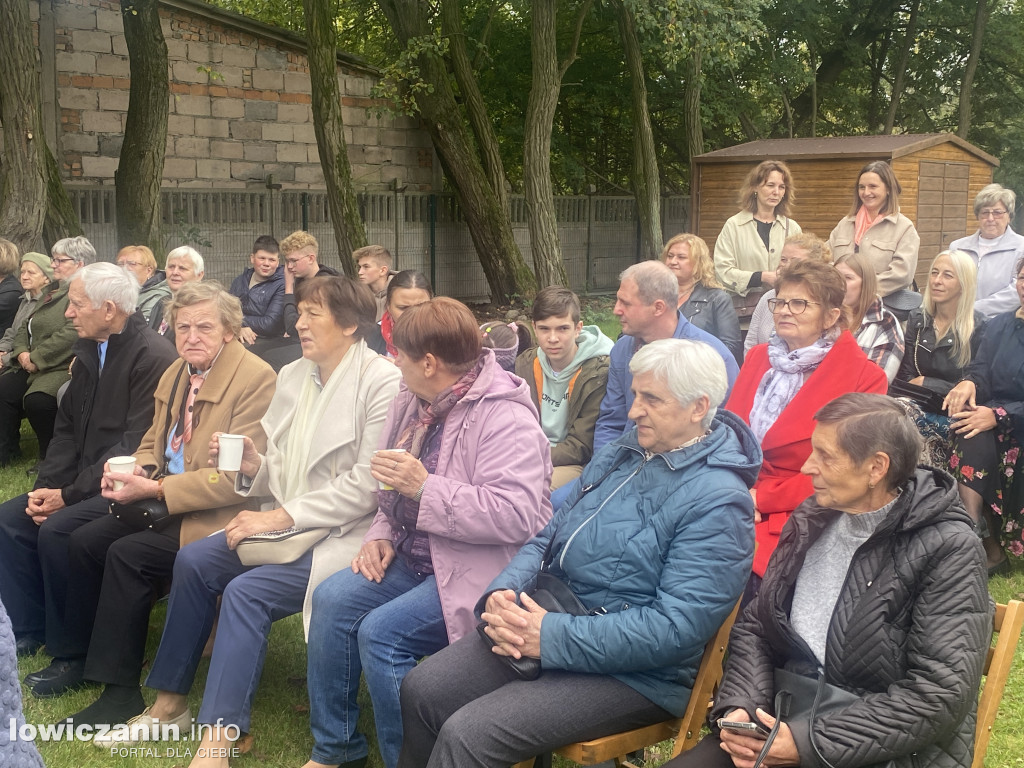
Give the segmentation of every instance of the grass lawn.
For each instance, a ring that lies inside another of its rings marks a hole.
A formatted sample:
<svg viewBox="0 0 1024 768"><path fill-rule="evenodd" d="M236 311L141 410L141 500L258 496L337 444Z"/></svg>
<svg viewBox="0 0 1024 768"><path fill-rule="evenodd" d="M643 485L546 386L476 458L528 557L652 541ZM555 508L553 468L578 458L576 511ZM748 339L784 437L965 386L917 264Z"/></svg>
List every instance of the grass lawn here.
<svg viewBox="0 0 1024 768"><path fill-rule="evenodd" d="M254 704L252 732L254 738L251 751L233 760L234 766L273 766L277 768L297 768L307 761L312 744L308 720L308 701L305 684L305 653L300 616L294 616L276 623L271 635L262 682ZM156 747L157 755L113 756L84 742L39 743L39 747L48 768L97 768L114 764L126 768L169 768L188 765L195 742L185 741ZM1024 643L1019 646L985 763L990 768L1024 766ZM99 693L94 687L51 700L36 699L26 693L24 704L27 723L35 724L55 723L89 704ZM30 490L33 479L24 471L35 462L26 439L26 460L0 472L0 498L7 499ZM989 582L992 595L998 602L1024 598L1024 567L1004 577L995 577ZM147 659L154 658L164 620L165 602L158 602L151 617ZM204 660L190 698L191 712L197 715L206 677L206 664ZM368 697L364 687L359 694L364 714L359 727L375 742ZM50 658L41 653L19 662L21 677L46 665ZM668 743L652 749L652 765L659 765L670 752ZM381 768L380 758L371 746L370 768ZM156 694L145 688L146 700L151 702ZM570 765L557 758L556 765Z"/></svg>

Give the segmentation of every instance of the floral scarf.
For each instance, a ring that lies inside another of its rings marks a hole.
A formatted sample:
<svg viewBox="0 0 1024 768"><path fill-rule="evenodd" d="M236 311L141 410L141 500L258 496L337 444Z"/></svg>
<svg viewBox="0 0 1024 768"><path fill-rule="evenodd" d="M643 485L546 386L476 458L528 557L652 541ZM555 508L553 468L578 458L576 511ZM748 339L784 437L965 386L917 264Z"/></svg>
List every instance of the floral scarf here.
<svg viewBox="0 0 1024 768"><path fill-rule="evenodd" d="M416 413L408 422L398 428L399 437L392 447L404 449L421 461L429 474L433 474L438 464L440 439L430 439L454 407L466 396L480 375L484 362L483 354L475 366L452 385L439 394L429 403L420 398ZM422 560L424 553L429 564L429 550L426 546L426 534L415 531L415 523L418 517L419 501L403 496L396 491L383 489L378 492L378 503L381 510L391 523L397 551L406 553L414 560Z"/></svg>
<svg viewBox="0 0 1024 768"><path fill-rule="evenodd" d="M754 398L749 417L750 426L760 445L768 431L795 396L809 376L814 372L831 349L839 334L838 328L833 326L811 345L791 352L784 340L775 335L768 341L768 354L771 367L763 376Z"/></svg>

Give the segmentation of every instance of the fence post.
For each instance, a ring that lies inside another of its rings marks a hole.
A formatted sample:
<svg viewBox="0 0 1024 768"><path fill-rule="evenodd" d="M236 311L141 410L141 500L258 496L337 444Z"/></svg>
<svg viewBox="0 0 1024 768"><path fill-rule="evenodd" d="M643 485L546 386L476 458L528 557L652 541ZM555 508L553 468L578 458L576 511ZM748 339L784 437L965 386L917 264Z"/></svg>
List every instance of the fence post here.
<svg viewBox="0 0 1024 768"><path fill-rule="evenodd" d="M588 188L587 201L587 219L586 240L585 279L584 292L589 294L592 289L593 284L592 245L592 239L593 219L594 215L593 208L593 195Z"/></svg>
<svg viewBox="0 0 1024 768"><path fill-rule="evenodd" d="M302 230L308 232L309 230L309 193L304 191L301 195L301 208Z"/></svg>
<svg viewBox="0 0 1024 768"><path fill-rule="evenodd" d="M437 292L436 265L436 226L437 194L431 193L428 199L429 223L429 247L430 269L430 279L431 285Z"/></svg>

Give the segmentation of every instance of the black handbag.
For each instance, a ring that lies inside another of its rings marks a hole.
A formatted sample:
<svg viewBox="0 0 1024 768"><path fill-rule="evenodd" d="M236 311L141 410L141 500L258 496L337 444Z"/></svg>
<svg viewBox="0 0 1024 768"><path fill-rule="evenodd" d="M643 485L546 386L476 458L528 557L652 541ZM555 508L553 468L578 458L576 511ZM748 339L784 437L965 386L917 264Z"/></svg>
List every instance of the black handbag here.
<svg viewBox="0 0 1024 768"><path fill-rule="evenodd" d="M166 501L153 498L148 498L125 504L112 501L109 506L109 513L140 531L147 529L154 529L158 530L171 520L171 516ZM179 371L172 388L168 402L166 420L169 430L171 422L173 404L183 372L187 369L185 364ZM167 474L165 461L164 466L151 477L157 479ZM164 445L168 442L165 434Z"/></svg>
<svg viewBox="0 0 1024 768"><path fill-rule="evenodd" d="M589 615L596 612L589 611L581 602L569 586L556 576L544 569L548 563L545 563L537 575L535 588L528 593L533 600L548 612L565 613L576 616ZM542 671L540 658L528 657L514 658L510 656L500 656L516 673L522 680L535 680ZM480 635L492 647L497 644L485 633L486 622L481 622L477 628Z"/></svg>
<svg viewBox="0 0 1024 768"><path fill-rule="evenodd" d="M146 498L127 504L111 502L110 507L110 513L139 531L147 529L159 529L171 519L168 507L165 501L152 498Z"/></svg>
<svg viewBox="0 0 1024 768"><path fill-rule="evenodd" d="M783 721L791 719L806 719L810 721L809 738L818 760L822 765L832 768L832 764L822 756L815 741L813 723L815 718L832 710L844 708L860 700L859 696L846 690L827 683L823 669L819 669L819 679L811 678L776 667L774 671L776 722L766 739L761 751L754 764L754 768L760 768ZM871 768L910 768L913 764L913 755L901 759L872 764Z"/></svg>
<svg viewBox="0 0 1024 768"><path fill-rule="evenodd" d="M904 397L914 402L923 410L929 413L939 414L943 413L942 405L944 397L939 393L927 388L897 379L890 383L888 393L892 397Z"/></svg>

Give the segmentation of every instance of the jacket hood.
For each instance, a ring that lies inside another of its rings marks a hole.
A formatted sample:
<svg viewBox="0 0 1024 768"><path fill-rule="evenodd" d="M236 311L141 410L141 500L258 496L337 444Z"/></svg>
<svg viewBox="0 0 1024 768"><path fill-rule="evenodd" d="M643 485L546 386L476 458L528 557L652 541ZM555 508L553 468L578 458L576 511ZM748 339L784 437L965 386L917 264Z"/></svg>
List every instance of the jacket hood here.
<svg viewBox="0 0 1024 768"><path fill-rule="evenodd" d="M693 463L705 463L710 467L719 467L732 470L744 480L748 488L752 488L756 481L762 465L762 452L751 430L739 417L720 407L712 422L711 434L704 440L688 449L660 454L673 470L682 468ZM640 446L637 439L637 430L635 426L615 442L621 450L626 449L643 453L645 449Z"/></svg>
<svg viewBox="0 0 1024 768"><path fill-rule="evenodd" d="M528 384L522 379L506 371L498 364L492 349L486 348L481 351L481 370L476 380L464 398L466 401L490 399L515 401L525 404L536 415L536 409L533 403Z"/></svg>
<svg viewBox="0 0 1024 768"><path fill-rule="evenodd" d="M912 530L939 522L957 520L972 525L972 521L963 507L955 482L952 477L943 471L932 467L921 465L903 487L903 491L896 505L894 517L898 519L896 529L905 531Z"/></svg>
<svg viewBox="0 0 1024 768"><path fill-rule="evenodd" d="M153 287L166 280L166 273L164 270L158 269L140 286L140 291L146 290Z"/></svg>
<svg viewBox="0 0 1024 768"><path fill-rule="evenodd" d="M551 369L549 361L545 353L538 347L536 351L536 356L546 377L553 380L563 380L568 381L583 364L593 358L609 354L615 342L605 335L597 325L584 326L576 341L578 348L576 354L570 364L564 369L556 373Z"/></svg>

